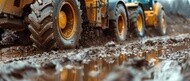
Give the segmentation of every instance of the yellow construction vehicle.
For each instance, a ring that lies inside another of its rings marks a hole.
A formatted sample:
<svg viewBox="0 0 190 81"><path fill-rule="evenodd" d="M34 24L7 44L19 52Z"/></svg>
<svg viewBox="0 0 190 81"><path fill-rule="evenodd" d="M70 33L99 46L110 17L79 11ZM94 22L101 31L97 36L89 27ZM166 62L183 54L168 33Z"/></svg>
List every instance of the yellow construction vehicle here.
<svg viewBox="0 0 190 81"><path fill-rule="evenodd" d="M153 0L94 0L0 0L0 28L3 29L20 30L25 29L29 29L31 33L30 37L36 47L43 50L58 49L71 48L75 48L79 43L81 36L82 28L83 26L88 27L94 27L99 28L103 30L111 30L110 34L113 34L114 38L115 38L119 41L125 41L127 33L129 28L134 28L139 36L143 38L144 34L145 26L153 26L159 29L162 34L166 34L165 17L163 9L161 5L157 1L155 4ZM26 28L25 24L29 25Z"/></svg>
<svg viewBox="0 0 190 81"><path fill-rule="evenodd" d="M153 28L157 29L159 35L166 35L167 33L167 27L165 17L166 19L166 17L163 6L158 2L155 0L128 0L128 3L126 3L127 8L128 6L129 16L130 25L129 28L130 26L129 30L130 29L136 30L135 31L137 35L137 36L142 37L144 36L145 32L145 28L148 27L155 27Z"/></svg>

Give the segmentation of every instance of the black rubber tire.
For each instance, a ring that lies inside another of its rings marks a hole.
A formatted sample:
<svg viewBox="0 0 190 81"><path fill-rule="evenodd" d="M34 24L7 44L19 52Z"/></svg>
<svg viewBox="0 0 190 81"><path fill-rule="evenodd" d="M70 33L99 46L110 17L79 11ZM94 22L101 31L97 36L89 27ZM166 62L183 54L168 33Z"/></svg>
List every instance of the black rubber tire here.
<svg viewBox="0 0 190 81"><path fill-rule="evenodd" d="M165 10L161 10L159 14L157 20L158 18L158 24L156 28L157 28L158 32L159 35L162 36L167 35L167 28L166 19L166 15L164 11ZM164 24L165 27L163 27L162 22L162 18L164 18L165 22L164 21L165 26Z"/></svg>
<svg viewBox="0 0 190 81"><path fill-rule="evenodd" d="M130 26L133 27L133 28L135 32L136 36L141 38L144 37L145 33L145 28L146 26L144 13L142 8L140 6L134 11L136 12L132 13L130 20L131 23ZM138 30L138 26L137 22L138 18L138 15L140 15L142 19L142 30L140 31Z"/></svg>
<svg viewBox="0 0 190 81"><path fill-rule="evenodd" d="M112 32L109 33L113 33L113 35L116 39L118 41L125 41L126 40L128 25L128 20L125 7L121 4L118 4L116 8L116 10L115 14L117 18L115 19L117 20L110 20L110 24L109 22L110 26L108 30ZM123 30L125 31L121 33L120 35L119 31L118 27L119 29L118 25L119 21L118 23L119 17L120 14L124 16L124 20L125 24L123 25L125 25Z"/></svg>
<svg viewBox="0 0 190 81"><path fill-rule="evenodd" d="M29 29L31 33L31 35L30 37L34 44L34 46L41 50L62 49L69 48L75 48L79 43L80 35L82 31L82 25L81 25L83 21L82 20L81 15L80 4L78 0L60 0L58 4L59 5L55 5L55 4L57 0L42 0L43 3L41 4L37 3L39 2L37 1L33 4L31 6L32 11L30 15L28 16L30 20ZM59 31L60 30L58 27L58 14L61 7L64 3L65 2L66 2L70 3L73 7L76 13L73 15L76 15L77 19L77 24L76 31L69 40L67 40L63 37Z"/></svg>

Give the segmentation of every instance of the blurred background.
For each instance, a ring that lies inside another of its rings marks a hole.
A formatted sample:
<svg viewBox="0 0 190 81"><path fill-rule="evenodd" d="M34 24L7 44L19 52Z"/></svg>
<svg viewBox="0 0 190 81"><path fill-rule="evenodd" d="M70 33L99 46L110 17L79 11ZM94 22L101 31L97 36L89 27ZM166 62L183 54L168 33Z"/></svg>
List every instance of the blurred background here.
<svg viewBox="0 0 190 81"><path fill-rule="evenodd" d="M164 6L166 14L167 13L181 15L186 17L190 17L190 0L158 0L161 4L162 2L163 7Z"/></svg>

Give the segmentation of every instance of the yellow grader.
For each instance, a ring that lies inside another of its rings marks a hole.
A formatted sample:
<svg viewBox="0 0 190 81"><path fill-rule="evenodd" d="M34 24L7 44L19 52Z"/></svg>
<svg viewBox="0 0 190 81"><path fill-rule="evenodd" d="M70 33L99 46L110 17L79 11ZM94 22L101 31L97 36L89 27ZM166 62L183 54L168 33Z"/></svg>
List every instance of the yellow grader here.
<svg viewBox="0 0 190 81"><path fill-rule="evenodd" d="M127 31L133 31L128 29L134 29L138 37L143 37L145 32L145 27L152 27L157 28L161 35L166 35L166 26L165 19L166 17L162 5L156 1L152 0L0 0L0 27L1 31L7 29L16 31L20 31L24 29L28 29L31 33L30 37L35 46L40 49L45 50L58 49L71 48L75 48L79 43L80 37L81 39L82 26L95 27L100 28L103 30L111 30L111 32L118 41L123 41L126 39Z"/></svg>

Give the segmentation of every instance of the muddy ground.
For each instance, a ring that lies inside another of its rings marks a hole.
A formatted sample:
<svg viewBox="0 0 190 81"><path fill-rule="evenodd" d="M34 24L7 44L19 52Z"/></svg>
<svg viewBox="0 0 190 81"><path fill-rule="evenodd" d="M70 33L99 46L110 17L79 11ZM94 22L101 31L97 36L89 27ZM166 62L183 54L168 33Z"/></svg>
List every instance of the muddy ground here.
<svg viewBox="0 0 190 81"><path fill-rule="evenodd" d="M83 45L78 49L64 50L52 51L46 52L40 51L36 49L30 45L24 46L16 46L4 47L0 49L0 81L190 81L190 44L190 19L186 15L178 13L178 9L175 13L168 11L167 13L168 35L164 36L158 36L151 27L146 29L146 35L142 40L132 35L128 35L128 38L126 42L115 42L111 37L104 35L96 36L92 36L89 38L97 38L88 40L90 39L83 38L87 42L82 42ZM93 33L91 29L89 30Z"/></svg>

